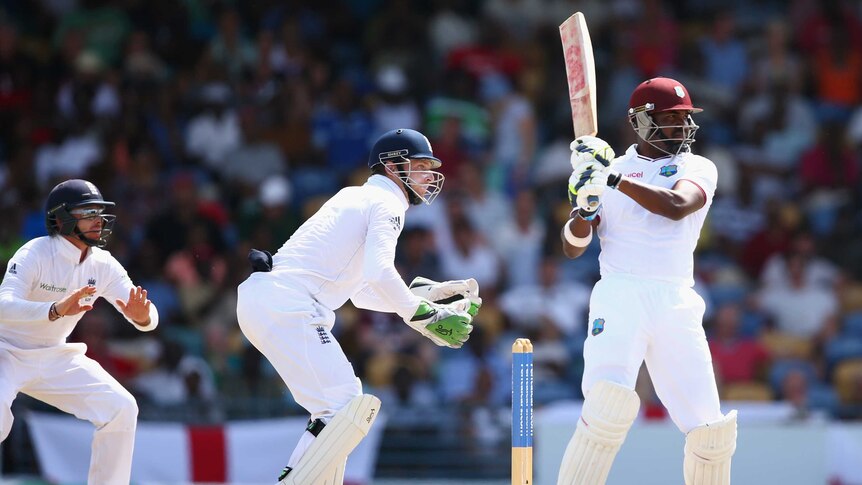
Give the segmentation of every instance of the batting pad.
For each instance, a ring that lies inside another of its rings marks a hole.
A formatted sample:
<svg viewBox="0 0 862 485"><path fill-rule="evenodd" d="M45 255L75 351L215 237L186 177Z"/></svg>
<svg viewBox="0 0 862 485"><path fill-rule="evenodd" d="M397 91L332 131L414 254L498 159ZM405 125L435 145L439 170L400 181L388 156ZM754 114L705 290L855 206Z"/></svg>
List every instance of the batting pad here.
<svg viewBox="0 0 862 485"><path fill-rule="evenodd" d="M686 435L684 465L684 479L686 485L730 485L731 458L735 451L737 436L737 411L733 410L719 421L694 428Z"/></svg>
<svg viewBox="0 0 862 485"><path fill-rule="evenodd" d="M585 400L581 416L574 434L567 447L558 477L557 485L604 485L614 459L638 413L640 401L636 393L627 387L607 381L600 381L593 386Z"/></svg>
<svg viewBox="0 0 862 485"><path fill-rule="evenodd" d="M341 484L343 480L344 465L348 455L367 434L379 413L380 400L373 395L363 394L350 401L346 407L337 412L312 443L292 471L278 485L320 485Z"/></svg>

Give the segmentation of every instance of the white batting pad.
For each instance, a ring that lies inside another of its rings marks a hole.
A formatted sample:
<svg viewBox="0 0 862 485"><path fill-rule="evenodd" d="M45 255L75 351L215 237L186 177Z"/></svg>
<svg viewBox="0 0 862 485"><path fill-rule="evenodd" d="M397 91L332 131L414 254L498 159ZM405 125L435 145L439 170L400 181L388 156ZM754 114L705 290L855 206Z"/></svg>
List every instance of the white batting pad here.
<svg viewBox="0 0 862 485"><path fill-rule="evenodd" d="M585 400L581 416L574 434L567 447L558 477L557 485L601 485L605 483L614 459L638 413L640 401L636 393L627 387L607 381L600 381L593 386Z"/></svg>
<svg viewBox="0 0 862 485"><path fill-rule="evenodd" d="M684 465L684 477L686 485L730 485L731 459L736 447L737 433L737 411L733 410L719 421L694 428L686 435Z"/></svg>
<svg viewBox="0 0 862 485"><path fill-rule="evenodd" d="M326 485L335 484L340 485L343 480L343 471L346 458L367 434L379 413L381 401L373 395L363 394L355 398L344 408L334 415L333 419L328 423L309 447L296 466L278 485Z"/></svg>

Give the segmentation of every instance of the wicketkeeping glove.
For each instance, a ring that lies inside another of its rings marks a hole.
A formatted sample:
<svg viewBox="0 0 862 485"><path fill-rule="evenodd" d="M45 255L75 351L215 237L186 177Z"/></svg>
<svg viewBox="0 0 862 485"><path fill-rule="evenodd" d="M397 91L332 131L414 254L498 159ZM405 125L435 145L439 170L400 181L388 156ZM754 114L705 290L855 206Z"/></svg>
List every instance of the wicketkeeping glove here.
<svg viewBox="0 0 862 485"><path fill-rule="evenodd" d="M456 302L460 300L466 300L470 302L468 313L473 317L477 316L478 311L482 304L482 300L479 296L479 289L477 281L472 278L465 280L455 280L439 282L421 276L415 278L409 285L410 290L416 295L435 303L440 304L448 304Z"/></svg>
<svg viewBox="0 0 862 485"><path fill-rule="evenodd" d="M467 311L461 311L453 305L442 305L423 300L416 311L412 318L404 320L408 325L439 346L444 346L452 348L459 348L467 341L472 330L472 318Z"/></svg>

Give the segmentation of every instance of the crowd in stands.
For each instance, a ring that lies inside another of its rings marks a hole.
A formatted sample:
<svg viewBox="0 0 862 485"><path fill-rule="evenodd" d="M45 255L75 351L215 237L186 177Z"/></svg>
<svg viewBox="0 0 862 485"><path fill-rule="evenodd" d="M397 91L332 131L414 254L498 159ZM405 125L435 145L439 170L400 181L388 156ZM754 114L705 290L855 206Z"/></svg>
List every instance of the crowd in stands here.
<svg viewBox="0 0 862 485"><path fill-rule="evenodd" d="M366 179L368 148L380 133L403 126L428 134L447 180L435 204L409 210L396 262L406 282L419 274L433 279L477 278L484 302L469 343L460 351L435 347L394 316L342 308L333 331L369 391L380 395L388 411L445 405L467 410L484 434L510 399L510 345L515 337L530 337L535 345L536 405L581 397L579 385L590 289L598 277L598 240L576 261L562 256L559 231L571 208L566 196L572 130L558 24L578 9L587 15L597 62L600 133L620 154L635 138L626 116L629 93L643 80L660 74L683 82L700 108L694 151L711 159L719 169L718 190L695 255L696 289L709 302L705 322L722 398L791 402L801 419L817 414L848 420L862 417L862 3L848 0L685 1L633 0L344 0L336 2L174 0L0 0L0 263L29 239L45 234L43 201L53 185L67 178L88 178L116 205L117 223L108 247L158 306L163 319L157 332L142 337L102 302L82 320L72 337L138 396L143 418L164 416L166 408L184 410L183 419L218 422L268 402L276 403L268 412L299 412L276 373L241 335L235 316L236 287L250 272L245 256L252 247L274 252L331 193ZM662 412L647 382L638 388L652 412Z"/></svg>

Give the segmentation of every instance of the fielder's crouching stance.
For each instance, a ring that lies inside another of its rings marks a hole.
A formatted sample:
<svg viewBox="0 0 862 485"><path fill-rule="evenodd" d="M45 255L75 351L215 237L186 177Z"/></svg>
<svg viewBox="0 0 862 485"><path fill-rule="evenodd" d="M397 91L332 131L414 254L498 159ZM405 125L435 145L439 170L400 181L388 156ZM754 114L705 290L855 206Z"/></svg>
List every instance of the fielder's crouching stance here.
<svg viewBox="0 0 862 485"><path fill-rule="evenodd" d="M11 405L19 391L95 425L87 484L128 485L130 481L138 408L134 397L95 361L85 355L86 344L65 342L78 322L99 296L103 297L120 311L128 321L141 331L151 331L158 325L158 312L147 298L147 291L133 284L124 268L104 247L112 230L115 216L102 213L114 202L105 201L99 190L91 182L74 179L60 183L48 194L45 216L49 235L33 239L20 248L10 260L0 290L0 441L5 440L12 426Z"/></svg>
<svg viewBox="0 0 862 485"><path fill-rule="evenodd" d="M637 86L630 99L629 120L639 140L616 160L611 146L596 137L582 137L572 143L572 163L574 170L569 182L569 196L574 208L561 234L565 254L571 258L581 257L596 231L601 241L600 263L601 277L593 289L590 303L588 335L584 350L585 367L582 386L586 398L575 434L568 445L558 477L558 485L604 485L614 459L638 413L640 401L633 390L641 363L645 361L658 395L676 425L686 436L683 468L685 485L725 485L730 483L731 458L736 448L736 411L722 415L710 355L702 323L704 302L693 289L693 253L716 187L717 172L713 162L689 151L698 127L689 116L702 110L693 106L687 90L675 80L656 77Z"/></svg>
<svg viewBox="0 0 862 485"><path fill-rule="evenodd" d="M398 314L408 325L438 345L459 348L470 337L472 319L481 304L475 279L439 283L419 277L408 288L394 266L395 249L408 206L423 203L430 204L438 194L444 178L436 169L441 165L424 135L413 130L401 129L384 133L373 146L368 162L373 174L363 186L343 188L297 230L273 257L264 251L251 250L250 259L255 272L238 287L237 319L243 332L250 342L267 357L285 382L296 402L310 413L310 422L279 478L279 483L297 485L341 485L347 456L367 434L379 413L380 401L374 396L362 394L361 384L338 342L331 335L336 310L349 299L359 308Z"/></svg>

